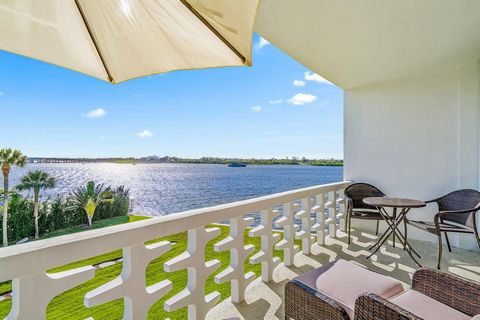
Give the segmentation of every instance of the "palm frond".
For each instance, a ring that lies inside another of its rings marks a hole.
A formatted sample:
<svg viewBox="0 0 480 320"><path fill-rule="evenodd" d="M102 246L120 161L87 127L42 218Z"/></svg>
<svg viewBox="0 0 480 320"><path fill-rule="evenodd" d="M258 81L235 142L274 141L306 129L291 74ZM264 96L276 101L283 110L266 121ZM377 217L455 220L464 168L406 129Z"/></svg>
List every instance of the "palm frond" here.
<svg viewBox="0 0 480 320"><path fill-rule="evenodd" d="M21 178L21 182L16 187L16 189L21 191L24 190L30 190L32 189L38 191L42 189L47 189L55 187L55 178L50 176L47 172L37 170L35 171L30 171Z"/></svg>
<svg viewBox="0 0 480 320"><path fill-rule="evenodd" d="M23 155L21 151L17 149L13 150L10 148L3 148L5 149L0 149L0 163L3 165L17 166L21 167L25 165L27 162L27 156Z"/></svg>
<svg viewBox="0 0 480 320"><path fill-rule="evenodd" d="M89 217L93 216L97 207L104 203L110 203L113 199L113 195L110 186L106 187L102 184L95 185L94 181L89 181L86 186L82 186L75 189L72 193L72 197L75 208L82 208L86 212Z"/></svg>

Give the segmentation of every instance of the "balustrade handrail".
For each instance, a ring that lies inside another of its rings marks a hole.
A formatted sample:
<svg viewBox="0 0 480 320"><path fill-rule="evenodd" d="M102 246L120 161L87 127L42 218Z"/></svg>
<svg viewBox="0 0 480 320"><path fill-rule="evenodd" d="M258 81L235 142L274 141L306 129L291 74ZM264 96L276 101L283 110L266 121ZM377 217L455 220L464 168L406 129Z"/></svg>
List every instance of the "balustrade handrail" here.
<svg viewBox="0 0 480 320"><path fill-rule="evenodd" d="M136 244L182 232L217 222L224 221L279 205L319 194L343 189L351 183L350 181L344 181L333 183L313 186L240 201L204 208L191 210L145 220L67 235L17 245L0 249L0 282L2 282L36 273L40 270L47 270L70 263Z"/></svg>

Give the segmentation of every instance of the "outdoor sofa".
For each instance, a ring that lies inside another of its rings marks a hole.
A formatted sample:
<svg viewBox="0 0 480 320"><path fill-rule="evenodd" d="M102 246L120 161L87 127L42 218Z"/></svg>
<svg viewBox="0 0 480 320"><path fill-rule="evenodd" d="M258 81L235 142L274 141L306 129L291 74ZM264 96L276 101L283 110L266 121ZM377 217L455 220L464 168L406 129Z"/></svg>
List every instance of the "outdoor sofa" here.
<svg viewBox="0 0 480 320"><path fill-rule="evenodd" d="M286 284L285 291L285 319L306 320L408 320L412 319L439 320L480 320L480 283L472 282L442 271L425 268L418 269L413 276L411 288L406 290L398 280L368 270L351 262L343 260L339 260L299 276Z"/></svg>

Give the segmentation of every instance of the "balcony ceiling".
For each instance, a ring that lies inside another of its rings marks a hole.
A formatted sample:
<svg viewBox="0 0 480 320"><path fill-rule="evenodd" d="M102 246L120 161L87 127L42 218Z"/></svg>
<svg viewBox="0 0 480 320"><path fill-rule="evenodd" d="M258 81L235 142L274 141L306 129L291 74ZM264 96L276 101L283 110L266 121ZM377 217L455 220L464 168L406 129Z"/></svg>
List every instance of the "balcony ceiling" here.
<svg viewBox="0 0 480 320"><path fill-rule="evenodd" d="M404 0L400 1L386 0L341 1L321 0L261 0L255 31L273 44L306 66L342 88L347 89L400 78L425 76L444 71L464 63L480 59L480 1L476 0L453 1L449 0Z"/></svg>

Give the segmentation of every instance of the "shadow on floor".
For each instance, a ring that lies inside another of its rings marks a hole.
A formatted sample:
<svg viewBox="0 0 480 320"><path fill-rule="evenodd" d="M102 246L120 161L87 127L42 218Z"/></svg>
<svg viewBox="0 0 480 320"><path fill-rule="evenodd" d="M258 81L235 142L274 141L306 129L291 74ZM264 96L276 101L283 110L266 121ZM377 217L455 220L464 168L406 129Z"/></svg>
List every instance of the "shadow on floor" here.
<svg viewBox="0 0 480 320"><path fill-rule="evenodd" d="M370 260L366 257L371 253L367 250L376 240L377 236L363 232L352 231L352 243L348 245L346 235L342 232L338 232L338 237L334 239L327 238L326 243L322 246L314 244L312 248L312 254L307 256L300 253L296 255L294 266L286 267L282 264L274 270L274 281L265 284L258 278L247 288L245 302L238 304L234 304L228 299L216 306L208 315L207 319L284 319L283 293L285 284L294 277L337 259L342 259L352 261L375 272L398 279L406 286L410 286L412 274L418 267L399 244L394 248L390 239ZM445 248L442 263L442 270L476 281L480 281L480 252L456 249L450 254ZM424 266L435 268L437 259L437 244L420 241L411 241L411 245L423 257L418 261Z"/></svg>

